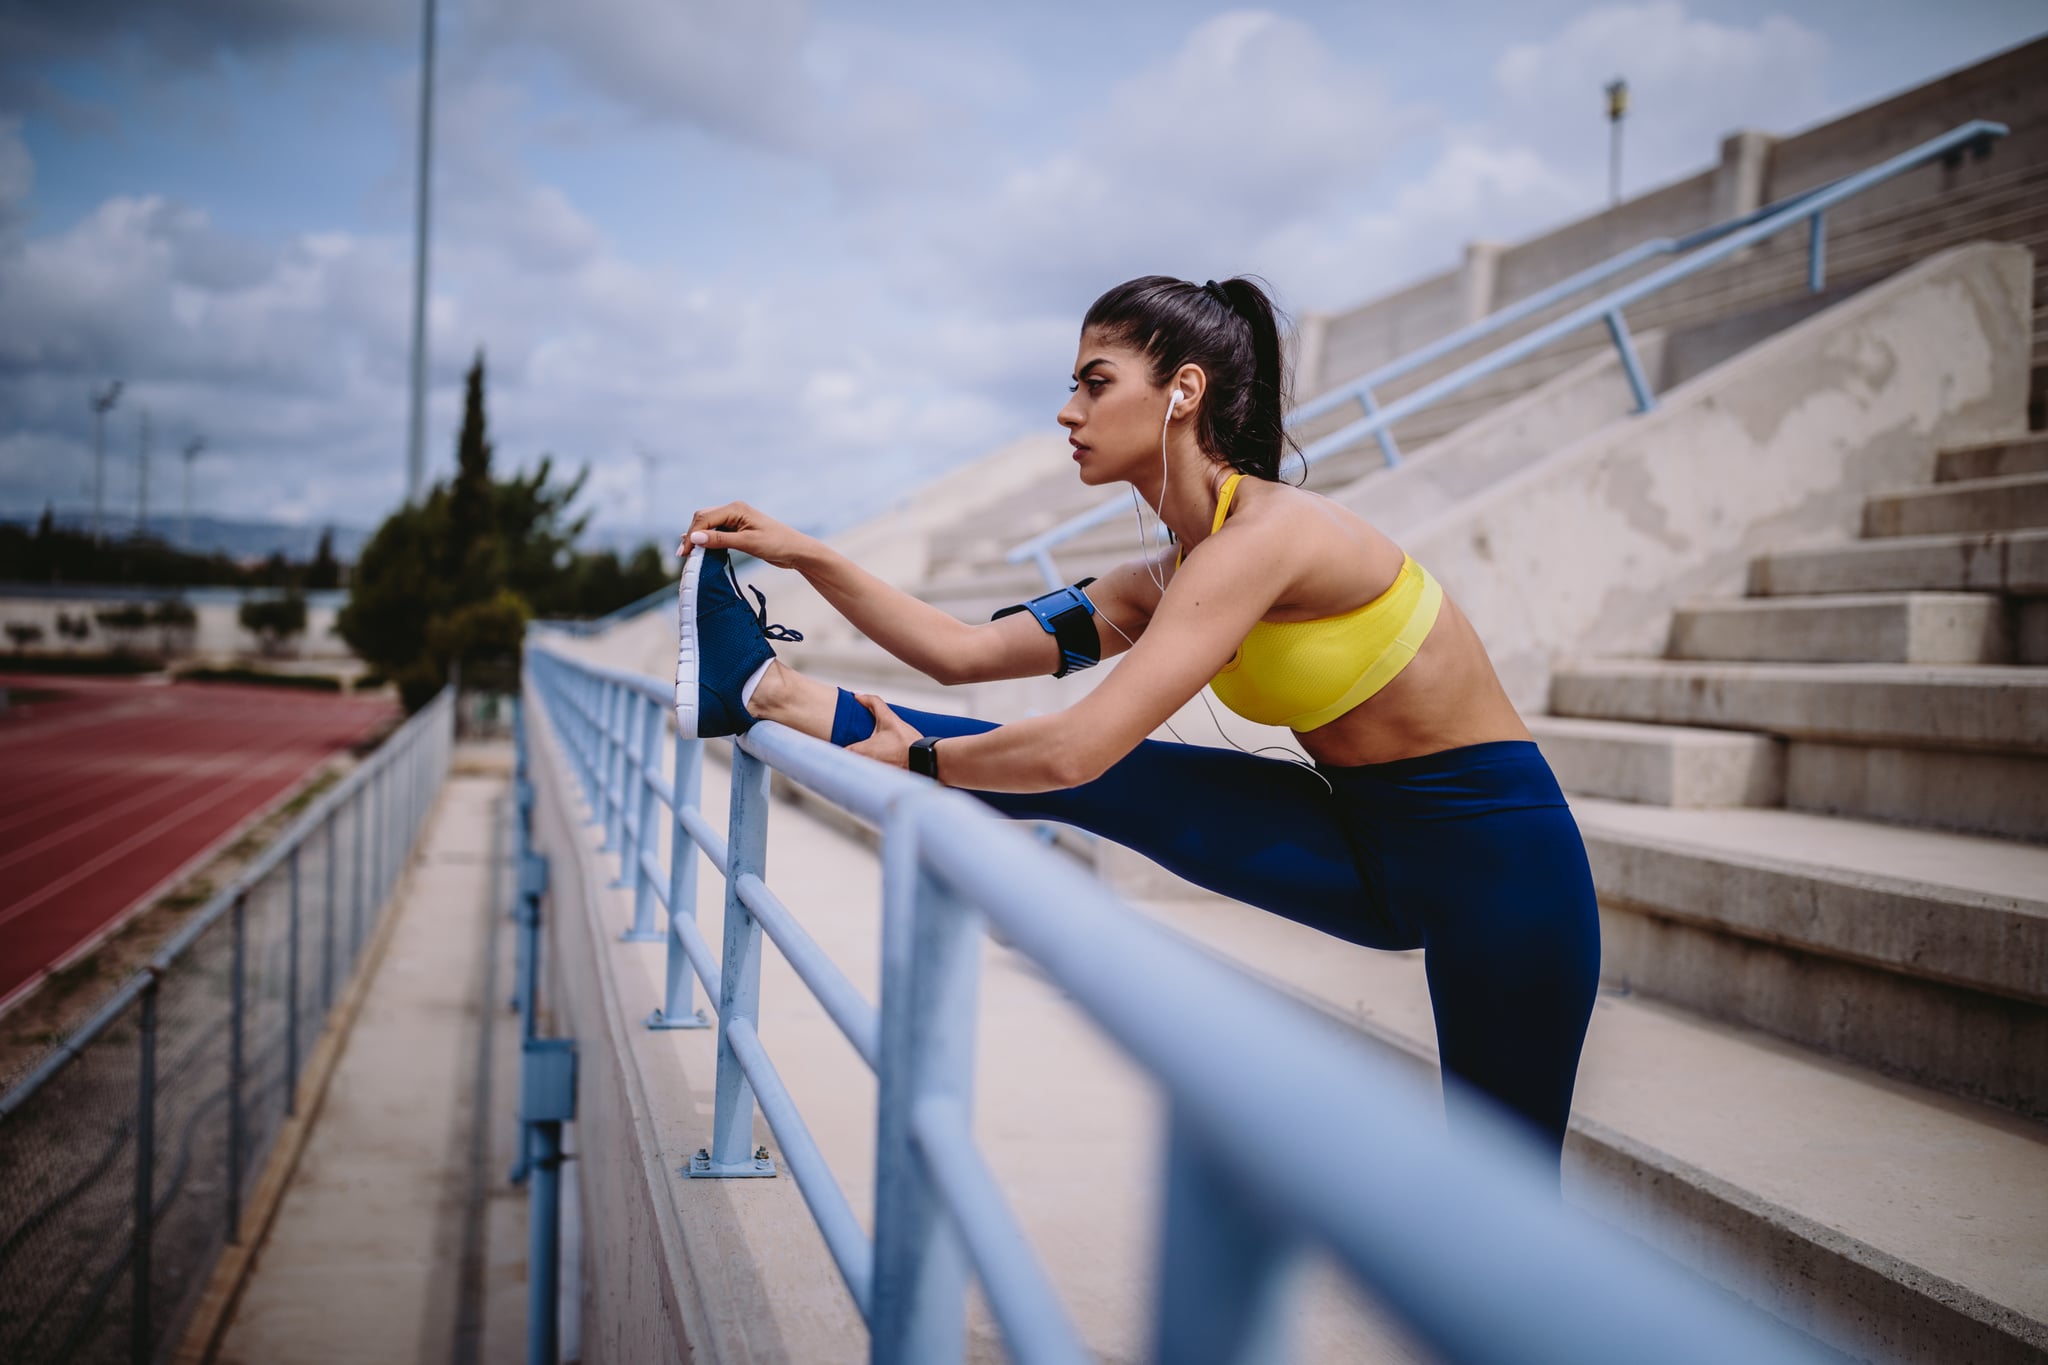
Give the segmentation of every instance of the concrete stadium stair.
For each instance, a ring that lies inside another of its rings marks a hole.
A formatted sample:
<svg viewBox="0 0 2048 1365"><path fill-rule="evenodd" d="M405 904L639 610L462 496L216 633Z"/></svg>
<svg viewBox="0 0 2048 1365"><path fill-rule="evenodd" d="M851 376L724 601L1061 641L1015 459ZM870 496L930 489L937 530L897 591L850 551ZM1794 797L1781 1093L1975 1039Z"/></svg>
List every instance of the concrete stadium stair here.
<svg viewBox="0 0 2048 1365"><path fill-rule="evenodd" d="M1580 812L1602 899L1609 978L1686 1008L2035 1120L2048 1119L2048 673L2035 640L2048 586L2048 440L2034 435L1937 453L1933 485L1868 498L1861 543L1762 556L1751 565L1747 600L1693 604L1675 613L1666 658L1581 661L1555 671L1547 716L1532 726Z"/></svg>
<svg viewBox="0 0 2048 1365"><path fill-rule="evenodd" d="M1872 537L1965 533L2037 528L2048 524L2048 473L2026 473L1956 481L1871 499L1865 506L1864 535Z"/></svg>
<svg viewBox="0 0 2048 1365"><path fill-rule="evenodd" d="M2008 663L2012 653L2009 610L1992 594L1918 592L1833 596L1792 597L1692 605L1675 613L1668 653L1674 659L1767 662L1865 662L1949 664Z"/></svg>

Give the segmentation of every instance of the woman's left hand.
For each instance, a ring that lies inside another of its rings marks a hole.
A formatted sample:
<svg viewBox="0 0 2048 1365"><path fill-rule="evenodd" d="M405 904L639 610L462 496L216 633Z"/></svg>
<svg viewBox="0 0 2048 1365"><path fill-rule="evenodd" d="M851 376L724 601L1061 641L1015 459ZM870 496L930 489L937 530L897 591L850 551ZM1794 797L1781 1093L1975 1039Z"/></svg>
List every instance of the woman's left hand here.
<svg viewBox="0 0 2048 1365"><path fill-rule="evenodd" d="M903 720L879 697L869 694L856 694L856 699L871 712L876 722L876 732L869 738L849 747L849 752L864 755L894 767L907 768L907 754L911 743L920 737L920 733Z"/></svg>

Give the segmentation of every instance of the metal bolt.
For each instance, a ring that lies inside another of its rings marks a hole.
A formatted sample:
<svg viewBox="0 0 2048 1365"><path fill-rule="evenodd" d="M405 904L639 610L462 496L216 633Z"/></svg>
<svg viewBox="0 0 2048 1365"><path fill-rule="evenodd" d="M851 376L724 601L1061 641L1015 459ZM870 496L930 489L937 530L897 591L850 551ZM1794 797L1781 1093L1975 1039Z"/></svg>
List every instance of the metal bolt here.
<svg viewBox="0 0 2048 1365"><path fill-rule="evenodd" d="M760 1161L765 1161L769 1159L769 1152L766 1145L758 1146L755 1155L755 1160Z"/></svg>
<svg viewBox="0 0 2048 1365"><path fill-rule="evenodd" d="M696 1160L702 1162L708 1162L708 1151L703 1148L699 1148L694 1156Z"/></svg>

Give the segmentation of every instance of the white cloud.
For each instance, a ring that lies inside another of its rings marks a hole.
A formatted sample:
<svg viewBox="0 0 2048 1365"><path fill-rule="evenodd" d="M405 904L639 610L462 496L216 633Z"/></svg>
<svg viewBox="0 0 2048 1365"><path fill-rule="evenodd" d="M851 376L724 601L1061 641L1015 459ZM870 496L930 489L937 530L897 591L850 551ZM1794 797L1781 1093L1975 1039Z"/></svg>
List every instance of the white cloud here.
<svg viewBox="0 0 2048 1365"><path fill-rule="evenodd" d="M1198 25L1167 58L1128 77L1078 120L1071 144L947 202L897 206L875 237L900 243L898 265L930 291L1011 308L1032 299L1071 307L1124 277L1157 272L1228 275L1253 267L1252 248L1278 226L1321 212L1371 178L1391 144L1417 125L1417 115L1397 108L1376 73L1337 57L1304 23L1267 12L1236 10Z"/></svg>
<svg viewBox="0 0 2048 1365"><path fill-rule="evenodd" d="M1689 15L1679 0L1652 0L1645 4L1608 6L1587 11L1547 41L1510 47L1494 64L1494 78L1503 98L1502 122L1560 166L1593 184L1604 185L1607 145L1603 86L1617 76L1627 78L1631 94L1625 129L1625 193L1697 169L1713 160L1720 136L1742 127L1788 132L1824 113L1828 44L1821 35L1785 15L1770 15L1748 29Z"/></svg>
<svg viewBox="0 0 2048 1365"><path fill-rule="evenodd" d="M989 111L1026 102L1039 74L989 48L816 21L799 0L721 7L704 0L613 0L576 8L514 0L456 16L439 110L429 467L448 466L463 369L479 344L488 349L491 419L502 465L593 461L592 501L606 521L646 518L636 447L661 455L662 520L729 496L751 496L800 521L837 521L893 495L893 485L1052 422L1080 311L1099 290L1137 273L1265 274L1297 305L1338 307L1453 263L1468 238L1513 239L1598 205L1605 168L1598 86L1620 70L1636 85L1631 178L1704 166L1720 133L1743 122L1781 125L1817 114L1822 40L1787 18L1738 27L1693 18L1672 1L1590 10L1544 41L1509 49L1493 67L1499 107L1490 118L1449 127L1393 96L1385 72L1335 49L1305 22L1262 11L1231 11L1180 31L1162 52L1034 122L1032 154ZM75 462L89 440L85 390L117 374L131 383L120 420L150 405L167 451L186 429L208 434L198 493L209 511L372 522L401 491L411 255L406 234L313 228L254 242L166 195L116 194L62 232L9 238L10 213L30 200L34 169L16 125L0 124L0 504L76 499ZM536 172L528 154L566 120L591 119L593 102L546 101L523 76L538 50L551 53L618 116L710 133L720 154L830 182L830 214L772 224L795 244L775 272L711 273L690 257L625 251L620 203L584 200ZM413 77L390 69L395 126L409 126Z"/></svg>
<svg viewBox="0 0 2048 1365"><path fill-rule="evenodd" d="M1532 150L1500 143L1486 130L1469 129L1450 134L1423 175L1398 188L1387 201L1350 213L1336 213L1281 226L1262 243L1262 256L1286 264L1281 274L1306 308L1344 308L1424 275L1456 264L1468 240L1513 240L1585 206L1581 187Z"/></svg>

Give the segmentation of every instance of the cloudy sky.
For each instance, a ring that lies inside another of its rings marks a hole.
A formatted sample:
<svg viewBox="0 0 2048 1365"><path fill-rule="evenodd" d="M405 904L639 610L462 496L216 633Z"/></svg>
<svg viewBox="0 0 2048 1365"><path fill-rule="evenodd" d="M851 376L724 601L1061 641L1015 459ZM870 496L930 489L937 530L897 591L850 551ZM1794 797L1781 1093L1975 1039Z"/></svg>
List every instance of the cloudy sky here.
<svg viewBox="0 0 2048 1365"><path fill-rule="evenodd" d="M611 528L679 523L692 507L740 495L806 524L841 524L921 477L1049 424L1064 395L1077 317L1098 291L1135 273L1267 275L1292 311L1334 309L1454 263L1466 238L1513 239L1595 208L1606 194L1602 84L1623 73L1634 89L1625 189L1640 189L1701 167L1737 125L1789 132L2011 45L2046 28L2037 0L1644 0L1476 0L1328 5L807 3L802 0L441 0L428 468L450 468L463 367L483 348L500 462L591 464L590 509ZM134 508L138 414L152 415L158 509L176 508L176 447L203 434L193 501L215 515L371 526L402 495L420 0L0 0L0 513L90 507L90 389L118 377L127 388L109 423L108 502ZM639 451L657 456L657 507L646 507Z"/></svg>

